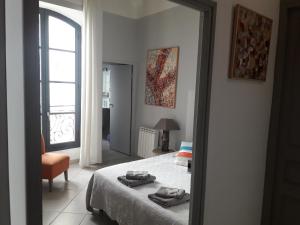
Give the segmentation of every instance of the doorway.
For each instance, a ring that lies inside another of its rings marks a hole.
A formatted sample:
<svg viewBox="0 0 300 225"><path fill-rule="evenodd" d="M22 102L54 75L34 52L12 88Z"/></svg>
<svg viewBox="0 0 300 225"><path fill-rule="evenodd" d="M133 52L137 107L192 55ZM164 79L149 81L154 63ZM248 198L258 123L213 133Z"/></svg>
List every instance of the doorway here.
<svg viewBox="0 0 300 225"><path fill-rule="evenodd" d="M127 155L131 155L131 137L132 115L132 93L133 67L132 65L111 63L103 63L103 92L102 97L103 119L103 149L107 151L107 149L119 152Z"/></svg>
<svg viewBox="0 0 300 225"><path fill-rule="evenodd" d="M299 63L300 55L300 46L299 42L300 34L299 30L300 22L300 5L299 1L287 0L282 0L281 5L278 46L272 108L269 137L267 163L265 180L264 201L262 219L262 225L289 225L300 224L300 218L299 214L300 210L300 156L299 127L300 121L299 117L300 109L300 103L299 99L300 93L300 81L299 77L300 69Z"/></svg>
<svg viewBox="0 0 300 225"><path fill-rule="evenodd" d="M195 120L194 147L196 149L192 167L192 197L190 215L190 224L203 224L204 210L205 185L206 165L208 130L211 80L215 23L216 3L210 0L198 0L194 1L186 0L172 0L172 1L188 7L196 9L204 13L203 32L204 34L202 42L198 47L201 53L198 58L197 82L196 83L197 87L196 96ZM25 75L25 93L26 103L26 126L27 130L26 137L26 160L27 168L26 172L27 186L27 224L34 225L40 225L42 216L41 214L40 181L39 173L40 169L39 158L40 147L39 140L40 127L38 122L39 114L39 98L37 94L39 89L38 62L38 4L38 0L31 0L24 5L24 23L25 65L24 71ZM31 63L34 58L36 63Z"/></svg>

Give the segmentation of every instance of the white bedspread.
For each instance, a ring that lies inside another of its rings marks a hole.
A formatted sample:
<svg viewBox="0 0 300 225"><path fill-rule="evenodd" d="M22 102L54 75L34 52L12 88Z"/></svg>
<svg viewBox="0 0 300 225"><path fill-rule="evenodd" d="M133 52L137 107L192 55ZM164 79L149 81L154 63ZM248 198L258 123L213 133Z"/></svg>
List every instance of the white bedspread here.
<svg viewBox="0 0 300 225"><path fill-rule="evenodd" d="M189 216L189 203L184 204L166 209L156 204L148 199L148 194L156 192L160 186L164 186L178 188L182 188L186 190L186 192L190 193L191 174L187 172L187 168L175 164L174 161L175 153L171 153L155 157L117 165L98 170L94 175L94 181L91 196L90 205L94 208L104 210L110 218L116 221L121 225L187 225ZM120 183L117 179L118 176L125 175L128 170L136 170L147 171L152 174L157 178L155 183L134 188L130 188Z"/></svg>

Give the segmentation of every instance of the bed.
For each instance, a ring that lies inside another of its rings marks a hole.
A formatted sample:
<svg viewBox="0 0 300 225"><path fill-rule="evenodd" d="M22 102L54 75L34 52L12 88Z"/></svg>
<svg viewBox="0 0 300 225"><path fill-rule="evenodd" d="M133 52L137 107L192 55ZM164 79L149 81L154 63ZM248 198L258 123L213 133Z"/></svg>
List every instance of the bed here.
<svg viewBox="0 0 300 225"><path fill-rule="evenodd" d="M159 187L164 186L180 188L185 189L189 194L190 190L191 174L187 172L187 168L174 164L175 152L150 158L126 163L104 168L95 172L89 183L86 199L87 207L88 211L103 210L113 220L117 221L121 225L187 225L189 217L189 203L165 209L148 199L148 194L155 193ZM156 176L155 183L134 188L130 188L120 183L117 179L117 177L125 174L129 170L138 170L147 171Z"/></svg>

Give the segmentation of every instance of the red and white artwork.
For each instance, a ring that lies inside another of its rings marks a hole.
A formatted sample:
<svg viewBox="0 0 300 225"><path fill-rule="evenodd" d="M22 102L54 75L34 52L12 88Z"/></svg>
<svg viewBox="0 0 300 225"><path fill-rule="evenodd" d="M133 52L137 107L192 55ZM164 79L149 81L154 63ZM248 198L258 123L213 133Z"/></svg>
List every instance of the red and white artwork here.
<svg viewBox="0 0 300 225"><path fill-rule="evenodd" d="M173 48L166 48L151 50L148 51L147 62L146 82L145 95L145 103L149 105L153 105L165 107L170 108L175 108L176 104L176 92L177 76L178 64L179 50L178 46Z"/></svg>

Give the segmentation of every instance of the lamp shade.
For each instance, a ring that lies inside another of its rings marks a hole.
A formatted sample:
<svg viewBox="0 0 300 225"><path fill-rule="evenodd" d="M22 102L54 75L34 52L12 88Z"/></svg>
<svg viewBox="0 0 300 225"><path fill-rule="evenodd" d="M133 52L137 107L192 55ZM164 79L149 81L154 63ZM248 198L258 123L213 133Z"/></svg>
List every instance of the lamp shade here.
<svg viewBox="0 0 300 225"><path fill-rule="evenodd" d="M161 119L160 119L158 123L155 125L154 129L161 130L180 130L180 128L176 121L172 119L169 119L163 118Z"/></svg>

